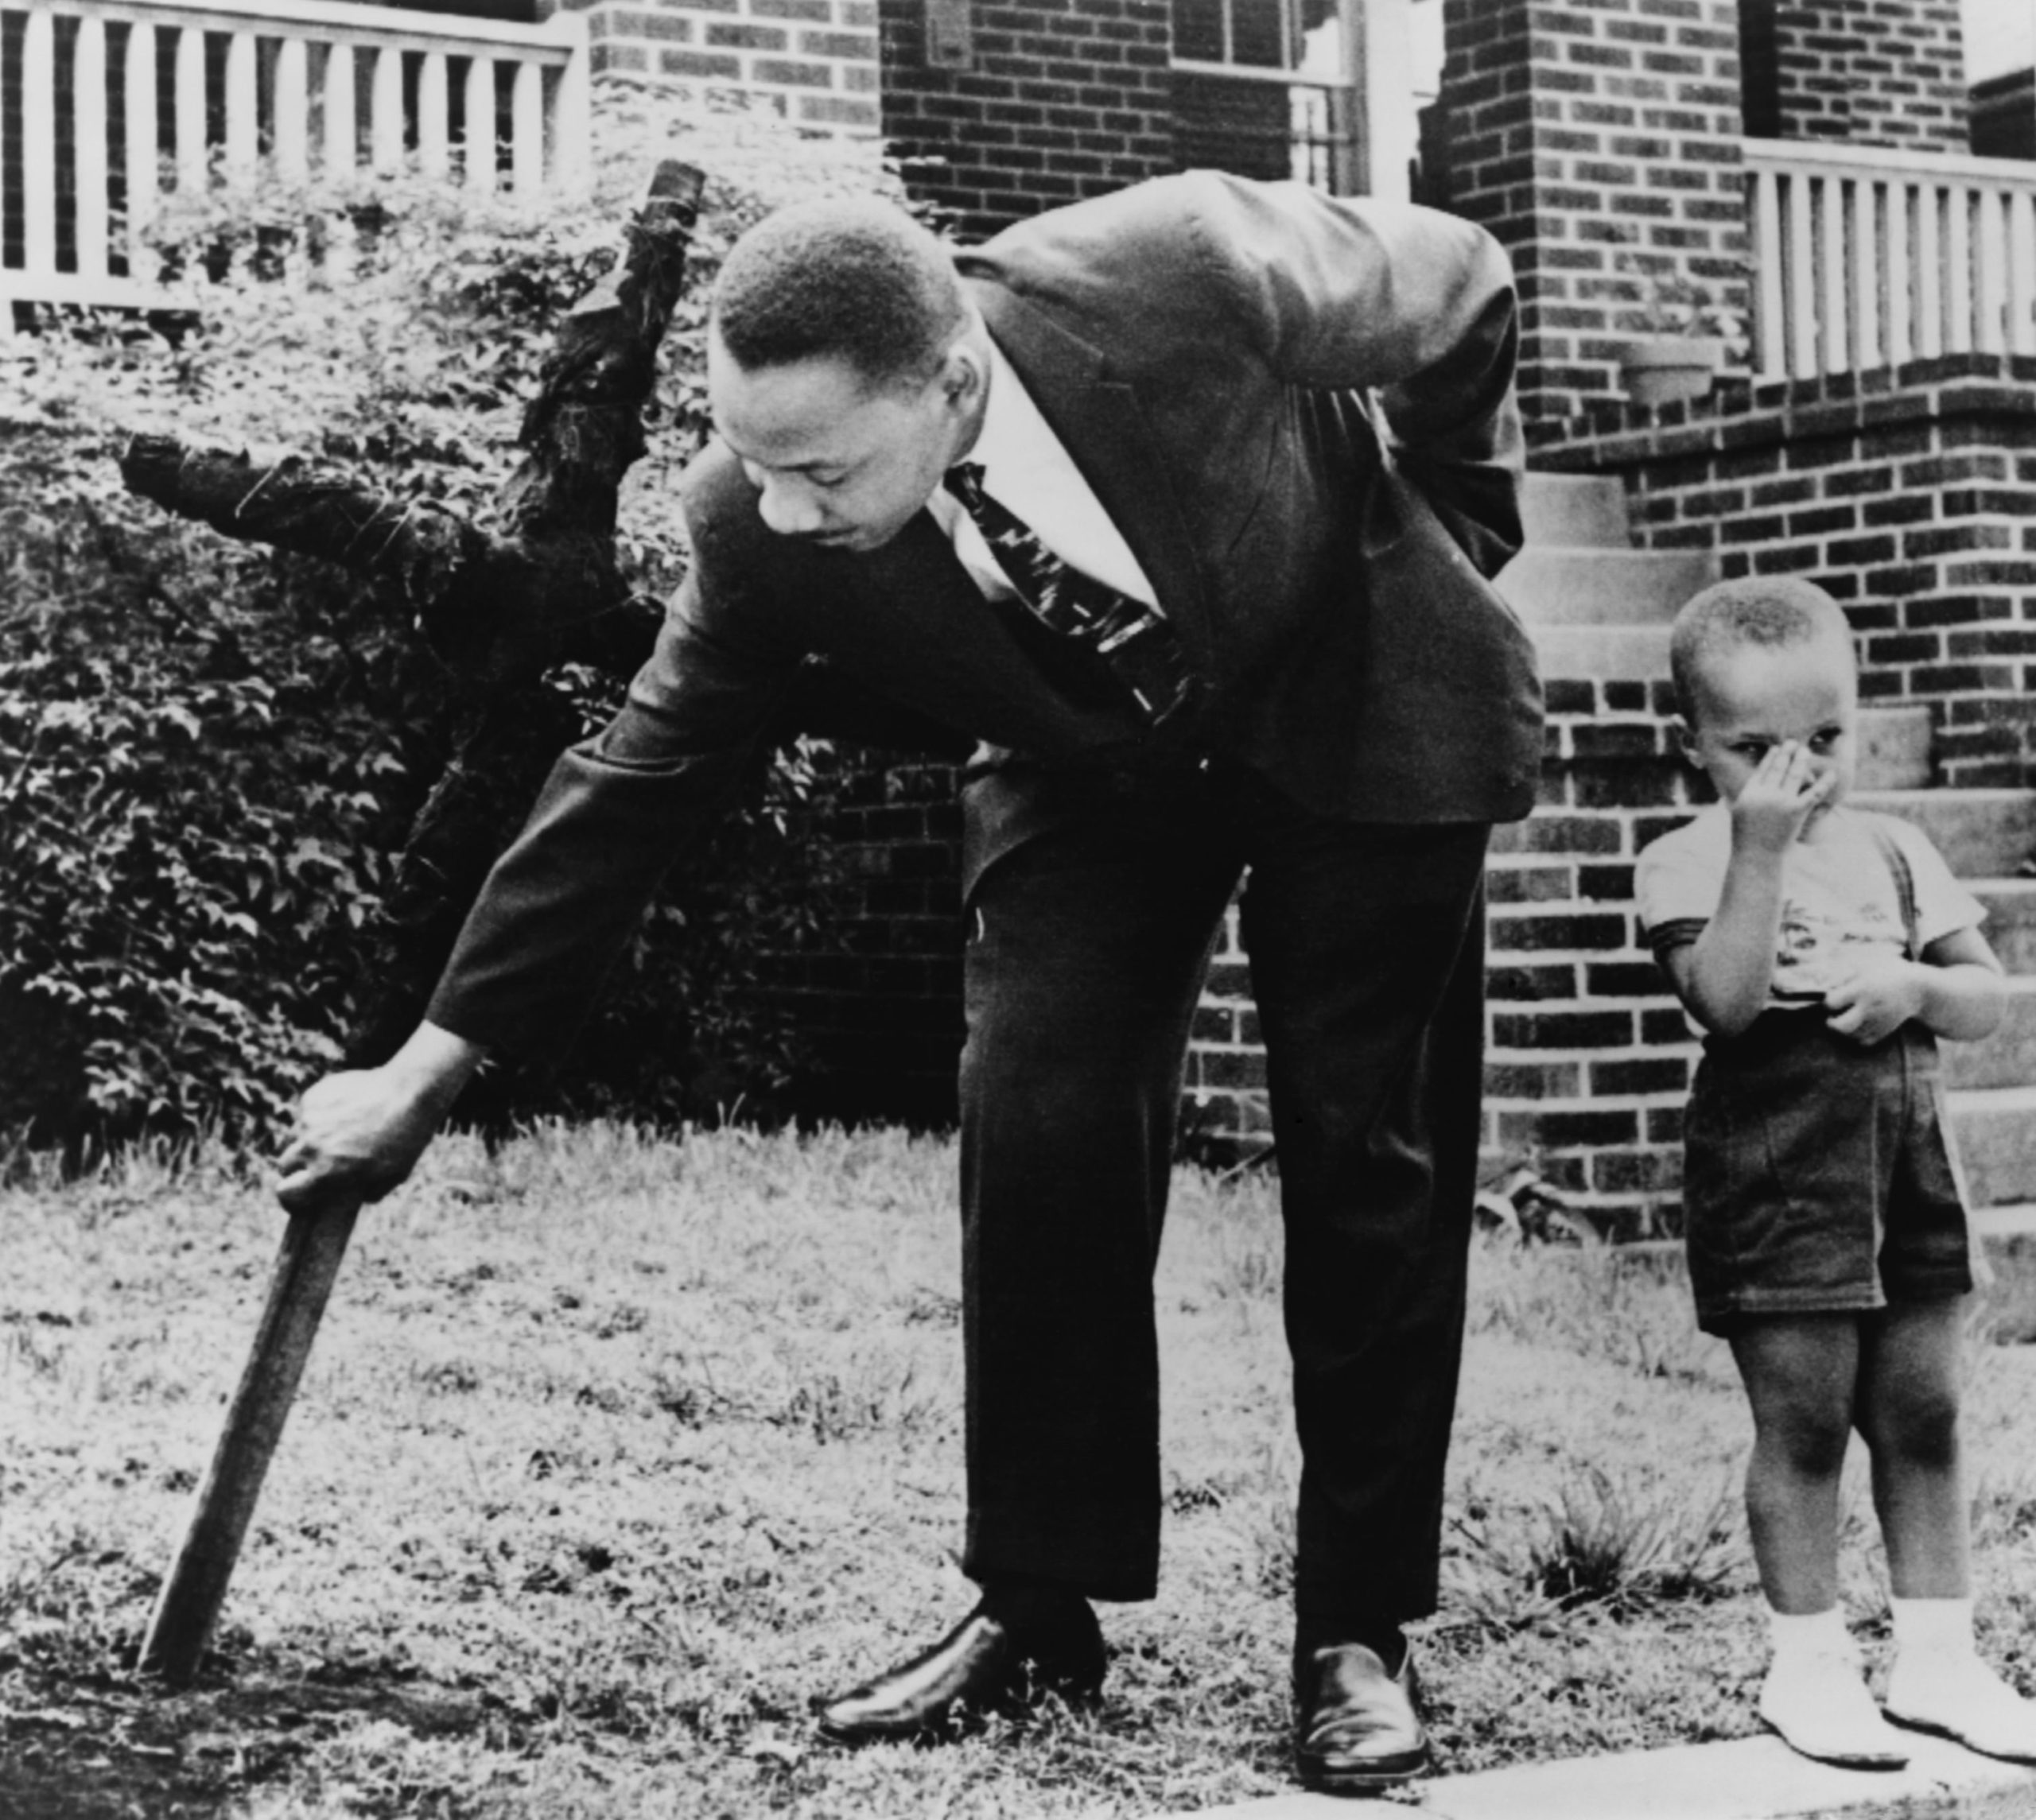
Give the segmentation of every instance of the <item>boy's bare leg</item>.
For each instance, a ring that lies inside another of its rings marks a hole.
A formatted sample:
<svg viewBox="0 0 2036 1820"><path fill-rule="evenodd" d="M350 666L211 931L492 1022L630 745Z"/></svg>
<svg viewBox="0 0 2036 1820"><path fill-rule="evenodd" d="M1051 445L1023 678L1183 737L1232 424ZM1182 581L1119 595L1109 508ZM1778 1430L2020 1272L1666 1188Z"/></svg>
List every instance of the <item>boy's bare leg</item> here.
<svg viewBox="0 0 2036 1820"><path fill-rule="evenodd" d="M1861 1360L1859 1318L1850 1314L1763 1317L1750 1321L1731 1338L1734 1356L1752 1407L1756 1439L1747 1477L1747 1505L1754 1554L1770 1612L1774 1654L1759 1698L1759 1714L1793 1748L1817 1760L1861 1768L1898 1768L1908 1760L1898 1736L1886 1724L1865 1687L1836 1598L1840 1482L1854 1418Z"/></svg>
<svg viewBox="0 0 2036 1820"><path fill-rule="evenodd" d="M1753 1410L1756 1438L1747 1475L1746 1500L1752 1543L1764 1593L1771 1608L1785 1616L1807 1616L1834 1609L1837 1597L1837 1546L1840 1477L1852 1426L1859 1365L1859 1334L1855 1316L1838 1314L1762 1317L1750 1321L1731 1338L1732 1352Z"/></svg>
<svg viewBox="0 0 2036 1820"><path fill-rule="evenodd" d="M1969 1546L1959 1441L1963 1297L1897 1306L1866 1317L1860 1328L1857 1425L1870 1449L1873 1494L1895 1597L1912 1600L1962 1599L1970 1593Z"/></svg>
<svg viewBox="0 0 2036 1820"><path fill-rule="evenodd" d="M1887 1714L1903 1725L1953 1737L1981 1752L2018 1760L2036 1761L2036 1704L2022 1698L1980 1658L1974 1646L1968 1524L1958 1437L1964 1297L1893 1307L1868 1320L1860 1337L1859 1425L1872 1452L1874 1493L1889 1559L1897 1655L1888 1686Z"/></svg>

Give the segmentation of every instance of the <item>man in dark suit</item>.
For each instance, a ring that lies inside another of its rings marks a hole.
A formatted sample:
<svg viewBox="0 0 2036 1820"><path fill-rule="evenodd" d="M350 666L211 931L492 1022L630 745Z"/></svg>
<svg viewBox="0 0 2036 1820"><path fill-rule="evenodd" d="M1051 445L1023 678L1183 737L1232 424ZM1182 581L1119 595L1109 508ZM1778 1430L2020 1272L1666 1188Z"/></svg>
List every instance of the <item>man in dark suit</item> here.
<svg viewBox="0 0 2036 1820"><path fill-rule="evenodd" d="M961 1086L969 1504L966 1561L982 1602L933 1647L822 1707L822 1729L847 1740L930 1733L1026 1682L1093 1693L1105 1658L1090 1601L1152 1597L1159 1544L1158 1392L1152 1290L1185 1046L1208 951L1238 881L1268 1063L1287 1240L1286 1313L1304 1465L1297 1532L1296 1671L1300 1768L1313 1786L1362 1791L1414 1773L1427 1756L1401 1624L1432 1610L1479 1127L1483 856L1490 824L1528 812L1540 761L1540 704L1529 642L1487 581L1519 545L1515 300L1505 257L1481 229L1440 214L1198 173L1045 214L958 258L888 204L806 204L767 219L733 249L715 291L707 375L717 432L682 483L694 563L657 650L612 727L560 761L523 835L491 877L420 1031L388 1066L320 1083L282 1164L286 1205L385 1192L406 1173L480 1054L556 1051L661 875L724 803L809 656L983 743L966 774L966 1036Z"/></svg>

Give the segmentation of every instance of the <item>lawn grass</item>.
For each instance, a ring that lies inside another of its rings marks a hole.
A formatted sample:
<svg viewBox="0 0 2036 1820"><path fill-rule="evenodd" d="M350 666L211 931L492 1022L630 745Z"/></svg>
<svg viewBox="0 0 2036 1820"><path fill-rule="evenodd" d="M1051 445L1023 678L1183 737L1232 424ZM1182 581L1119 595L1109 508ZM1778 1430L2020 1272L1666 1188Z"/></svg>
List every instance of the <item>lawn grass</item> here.
<svg viewBox="0 0 2036 1820"><path fill-rule="evenodd" d="M1286 1669L1293 1480L1272 1184L1183 1172L1160 1274L1168 1514L1161 1598L1105 1613L1115 1654L1107 1702L938 1748L831 1749L811 1737L806 1704L930 1639L967 1605L954 1558L962 1510L960 1344L951 1145L890 1131L770 1137L728 1130L667 1143L620 1127L539 1127L492 1154L468 1137L444 1141L411 1185L363 1217L235 1579L216 1654L193 1690L166 1696L128 1671L255 1323L281 1226L264 1190L216 1156L175 1162L142 1149L69 1184L30 1158L1 1195L0 1781L29 1814L824 1816L830 1819L1156 1814L1288 1789ZM1447 1604L1420 1643L1443 1765L1451 1769L1747 1733L1762 1641L1736 1486L1748 1428L1723 1349L1695 1333L1677 1272L1652 1256L1479 1251L1451 1494ZM2036 1681L2036 1348L1995 1345L1976 1313L1968 1425L1987 1651L2026 1690ZM1884 1570L1855 1470L1845 1593L1869 1651L1884 1633Z"/></svg>

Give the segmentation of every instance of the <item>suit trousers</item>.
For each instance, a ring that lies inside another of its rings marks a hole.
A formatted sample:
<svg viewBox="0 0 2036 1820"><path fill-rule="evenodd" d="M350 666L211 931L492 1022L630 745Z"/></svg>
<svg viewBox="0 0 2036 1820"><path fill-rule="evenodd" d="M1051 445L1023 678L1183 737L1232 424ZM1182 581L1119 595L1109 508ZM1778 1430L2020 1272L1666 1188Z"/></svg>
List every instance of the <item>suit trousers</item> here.
<svg viewBox="0 0 2036 1820"><path fill-rule="evenodd" d="M1348 1635L1434 1609L1444 1462L1457 1387L1481 1108L1484 825L1360 825L1307 813L1249 774L1215 761L1206 766L1006 766L969 782L964 799L973 820L1025 832L983 867L969 892L961 1102L969 1519L964 1566L973 1577L1060 1584L1098 1599L1143 1600L1156 1590L1160 1517L1158 1360L1152 1294L1187 1039L1208 957L1241 875L1241 926L1266 1053L1285 1243L1284 1306L1301 1457L1295 1595L1302 1631Z"/></svg>

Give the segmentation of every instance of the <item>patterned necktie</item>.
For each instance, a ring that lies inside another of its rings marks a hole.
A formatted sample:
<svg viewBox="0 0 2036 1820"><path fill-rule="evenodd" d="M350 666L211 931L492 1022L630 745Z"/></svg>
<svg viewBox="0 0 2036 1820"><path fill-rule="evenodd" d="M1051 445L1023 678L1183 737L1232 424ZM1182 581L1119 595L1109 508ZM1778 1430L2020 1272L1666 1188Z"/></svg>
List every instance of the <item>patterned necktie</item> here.
<svg viewBox="0 0 2036 1820"><path fill-rule="evenodd" d="M1028 526L983 489L981 464L966 462L948 470L944 484L973 520L998 562L1035 619L1055 633L1099 656L1131 694L1151 727L1160 727L1176 715L1191 699L1194 681L1171 627L1157 611L1067 565L1048 549Z"/></svg>

